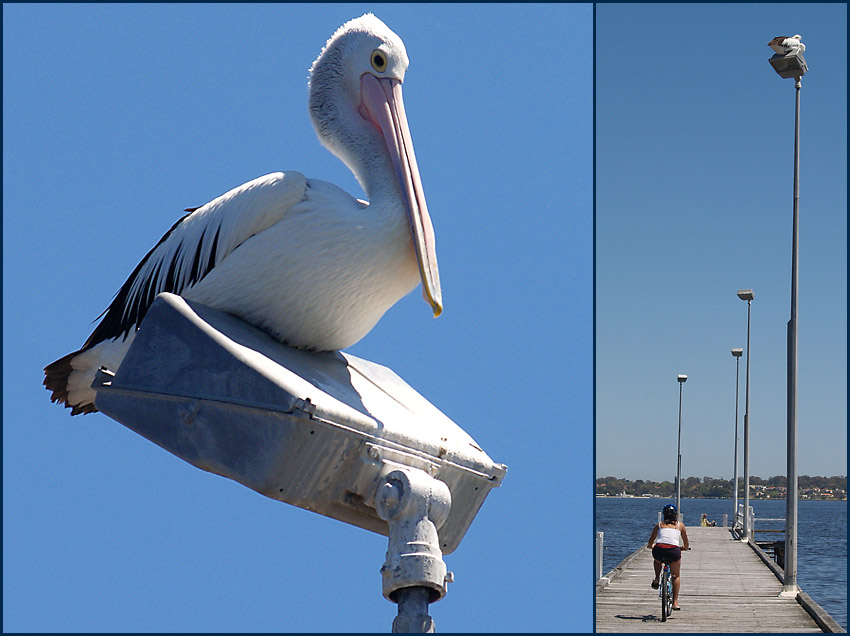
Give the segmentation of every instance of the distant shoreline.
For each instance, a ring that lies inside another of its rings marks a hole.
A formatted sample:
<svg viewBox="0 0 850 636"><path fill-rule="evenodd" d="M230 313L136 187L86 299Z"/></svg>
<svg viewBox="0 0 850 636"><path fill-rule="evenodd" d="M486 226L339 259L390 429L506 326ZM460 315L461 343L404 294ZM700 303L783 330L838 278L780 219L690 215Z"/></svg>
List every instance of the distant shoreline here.
<svg viewBox="0 0 850 636"><path fill-rule="evenodd" d="M672 497L663 496L620 495L596 494L595 497L600 498L638 499L669 499ZM798 498L798 501L842 501L847 502L847 497L842 498L830 498L802 499ZM711 499L732 501L733 497L701 497L687 496L682 499ZM768 499L751 497L751 501L784 501L784 498L776 498ZM740 495L738 500L741 500Z"/></svg>
<svg viewBox="0 0 850 636"><path fill-rule="evenodd" d="M699 499L733 499L735 486L731 480L708 477L699 478L694 476L682 477L680 486L677 486L675 479L658 482L640 479L632 480L608 475L604 477L597 477L595 481L595 495L605 496L647 498L670 498L677 494L681 497ZM799 475L796 486L798 500L803 501L814 500L847 501L847 479L845 475L833 476L819 476ZM786 500L786 478L782 474L765 479L755 476L749 476L749 491L751 500ZM743 479L738 478L739 499L745 491Z"/></svg>

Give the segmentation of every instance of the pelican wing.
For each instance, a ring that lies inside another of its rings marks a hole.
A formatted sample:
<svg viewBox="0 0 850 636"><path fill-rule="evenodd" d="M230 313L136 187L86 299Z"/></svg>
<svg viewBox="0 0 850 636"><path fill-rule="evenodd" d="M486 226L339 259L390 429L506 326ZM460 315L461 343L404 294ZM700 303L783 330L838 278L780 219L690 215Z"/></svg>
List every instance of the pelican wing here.
<svg viewBox="0 0 850 636"><path fill-rule="evenodd" d="M139 325L157 294L164 292L180 294L201 280L243 242L277 223L290 209L305 198L306 178L298 172L277 172L256 179L233 189L203 206L194 209L175 223L141 261L120 289L107 309L101 314L102 320L83 346L84 350L102 341L124 336Z"/></svg>

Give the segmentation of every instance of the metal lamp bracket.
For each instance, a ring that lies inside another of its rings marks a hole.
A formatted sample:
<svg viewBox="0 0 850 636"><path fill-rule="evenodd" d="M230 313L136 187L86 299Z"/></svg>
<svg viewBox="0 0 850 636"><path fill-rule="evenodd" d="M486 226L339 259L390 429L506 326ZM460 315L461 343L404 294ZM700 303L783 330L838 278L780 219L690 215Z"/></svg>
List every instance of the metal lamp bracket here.
<svg viewBox="0 0 850 636"><path fill-rule="evenodd" d="M452 579L446 568L439 545L438 530L447 518L451 505L451 496L448 486L419 469L405 467L392 470L380 481L375 494L377 514L389 524L389 539L386 560L381 569L384 597L399 604L398 614L393 624L393 633L429 633L434 631L434 622L428 614L428 604L445 597L447 582Z"/></svg>

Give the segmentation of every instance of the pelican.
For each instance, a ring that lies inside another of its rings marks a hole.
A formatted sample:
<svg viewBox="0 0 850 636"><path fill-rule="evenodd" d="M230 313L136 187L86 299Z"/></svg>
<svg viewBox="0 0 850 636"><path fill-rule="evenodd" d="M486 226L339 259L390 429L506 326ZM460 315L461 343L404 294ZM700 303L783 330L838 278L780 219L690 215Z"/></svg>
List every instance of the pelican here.
<svg viewBox="0 0 850 636"><path fill-rule="evenodd" d="M790 37L786 36L778 36L772 39L767 45L778 54L783 55L787 54L795 50L799 50L800 54L806 50L805 44L801 43L801 35L796 34Z"/></svg>
<svg viewBox="0 0 850 636"><path fill-rule="evenodd" d="M437 317L443 309L433 233L402 100L402 84L409 62L403 41L372 13L343 24L330 38L310 69L308 110L320 141L353 172L370 201L358 200L335 185L290 171L271 173L242 185L197 208L190 208L142 259L100 317L100 322L80 349L46 366L44 383L53 401L63 403L74 415L96 411L91 384L99 367L117 371L157 293L170 292L232 314L260 328L284 344L311 350L339 350L355 344L373 328L384 312L421 282L423 295Z"/></svg>

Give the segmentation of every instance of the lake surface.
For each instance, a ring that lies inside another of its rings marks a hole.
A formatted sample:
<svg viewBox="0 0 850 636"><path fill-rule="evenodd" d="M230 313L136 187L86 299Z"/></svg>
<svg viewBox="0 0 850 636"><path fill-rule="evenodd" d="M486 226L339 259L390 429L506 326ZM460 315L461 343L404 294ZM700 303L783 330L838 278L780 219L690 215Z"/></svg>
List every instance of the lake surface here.
<svg viewBox="0 0 850 636"><path fill-rule="evenodd" d="M797 581L799 586L820 605L846 630L847 626L847 501L798 501L798 531ZM648 540L661 508L672 501L665 499L597 497L595 501L595 530L604 532L603 555L603 575L608 573L624 559ZM733 503L731 499L683 499L680 506L686 526L699 525L702 512L722 526L722 514L727 513L731 527ZM783 523L758 522L759 518L785 518L785 500L750 500L756 517L755 529L782 527ZM757 533L757 540L783 540L784 533Z"/></svg>

